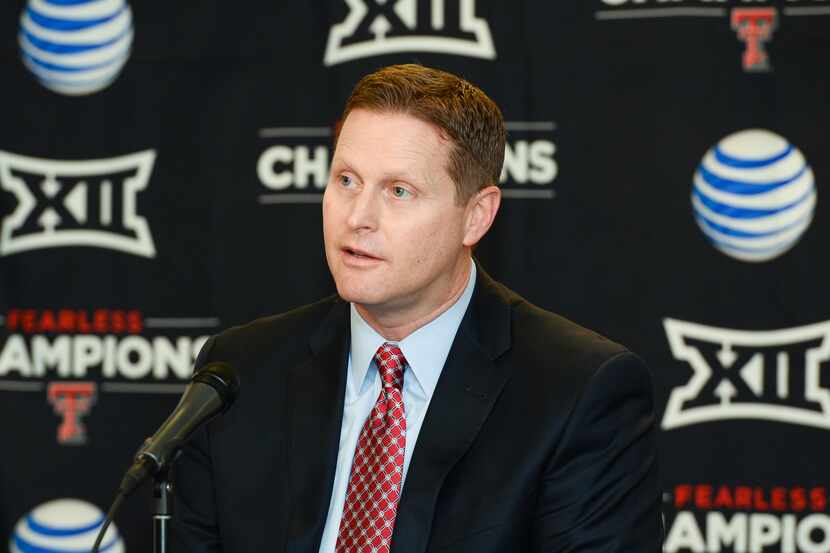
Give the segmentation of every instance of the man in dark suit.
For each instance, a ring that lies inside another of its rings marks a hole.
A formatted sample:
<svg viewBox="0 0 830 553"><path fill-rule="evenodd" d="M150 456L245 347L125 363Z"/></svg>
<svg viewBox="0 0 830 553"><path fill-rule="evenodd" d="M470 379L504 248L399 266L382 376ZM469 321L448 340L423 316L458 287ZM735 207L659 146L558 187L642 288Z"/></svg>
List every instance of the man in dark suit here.
<svg viewBox="0 0 830 553"><path fill-rule="evenodd" d="M228 330L208 341L196 364L222 360L238 367L243 389L233 408L196 435L176 465L177 499L174 536L178 552L454 552L659 552L661 533L652 392L649 374L642 361L623 347L533 305L490 278L471 258L471 250L491 226L500 205L499 181L506 133L498 107L477 88L453 75L415 65L388 67L360 80L347 104L323 202L325 250L339 294L314 304Z"/></svg>

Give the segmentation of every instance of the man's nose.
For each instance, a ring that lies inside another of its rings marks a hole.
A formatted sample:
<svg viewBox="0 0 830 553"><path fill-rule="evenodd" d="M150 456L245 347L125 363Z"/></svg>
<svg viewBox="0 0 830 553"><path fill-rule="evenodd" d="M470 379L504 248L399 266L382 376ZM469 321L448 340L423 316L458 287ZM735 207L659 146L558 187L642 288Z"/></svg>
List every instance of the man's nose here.
<svg viewBox="0 0 830 553"><path fill-rule="evenodd" d="M347 221L348 225L355 230L374 230L377 225L378 193L373 186L366 185L354 196L350 206L350 210Z"/></svg>

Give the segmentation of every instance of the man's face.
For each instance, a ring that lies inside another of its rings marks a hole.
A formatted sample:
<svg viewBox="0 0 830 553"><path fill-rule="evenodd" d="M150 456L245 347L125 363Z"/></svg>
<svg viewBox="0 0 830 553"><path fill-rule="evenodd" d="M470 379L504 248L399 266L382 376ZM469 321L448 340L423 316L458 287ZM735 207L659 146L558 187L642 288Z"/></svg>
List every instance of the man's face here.
<svg viewBox="0 0 830 553"><path fill-rule="evenodd" d="M350 113L343 124L332 162L331 175L323 200L324 237L327 260L341 297L371 309L390 311L439 307L451 295L460 275L465 276L469 255L464 247L465 207L457 205L455 187L446 170L451 143L440 134L437 128L412 116L399 113L381 113L358 109Z"/></svg>

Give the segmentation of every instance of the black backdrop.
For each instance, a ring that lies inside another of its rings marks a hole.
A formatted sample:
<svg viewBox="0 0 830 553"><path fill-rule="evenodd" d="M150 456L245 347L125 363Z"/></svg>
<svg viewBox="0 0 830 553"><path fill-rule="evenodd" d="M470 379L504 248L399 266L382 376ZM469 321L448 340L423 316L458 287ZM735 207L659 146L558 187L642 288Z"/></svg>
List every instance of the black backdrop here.
<svg viewBox="0 0 830 553"><path fill-rule="evenodd" d="M318 299L334 290L324 262L319 198L326 180L332 128L356 79L385 64L415 61L455 72L478 84L502 107L509 131L503 210L476 254L490 273L536 303L622 342L645 357L655 376L668 551L830 552L830 526L826 498L830 419L830 320L827 210L822 186L830 170L827 133L830 122L830 0L592 0L584 2L453 0L340 0L171 3L156 1L13 0L0 5L0 404L3 452L0 468L0 533L13 551L26 549L21 537L39 530L15 525L35 507L62 497L83 500L105 510L132 453L173 407L203 338L231 325ZM707 152L720 143L720 162L709 160L708 195L720 237L713 244L696 222L692 199L694 177ZM127 551L147 550L151 543L148 501L136 498L115 519ZM39 524L81 525L77 503L39 512ZM788 233L790 244L771 259L748 262L722 250L736 244L745 251L778 247ZM44 531L31 542L49 550L63 543ZM802 233L779 217L799 210ZM795 148L784 160L773 160L787 143ZM750 187L760 183L775 189L766 196Z"/></svg>

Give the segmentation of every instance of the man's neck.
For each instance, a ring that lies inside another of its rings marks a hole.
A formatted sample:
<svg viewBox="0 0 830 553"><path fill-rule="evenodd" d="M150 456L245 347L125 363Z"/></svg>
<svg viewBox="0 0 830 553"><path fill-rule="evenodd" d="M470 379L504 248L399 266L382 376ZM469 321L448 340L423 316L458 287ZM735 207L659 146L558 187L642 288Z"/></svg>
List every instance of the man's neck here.
<svg viewBox="0 0 830 553"><path fill-rule="evenodd" d="M413 309L384 311L360 304L355 304L355 308L366 323L387 340L396 342L402 340L420 328L430 323L455 304L464 292L471 276L472 261L467 259L463 269L458 272L457 276L453 279L449 294L444 301L435 306L426 309L416 305Z"/></svg>

